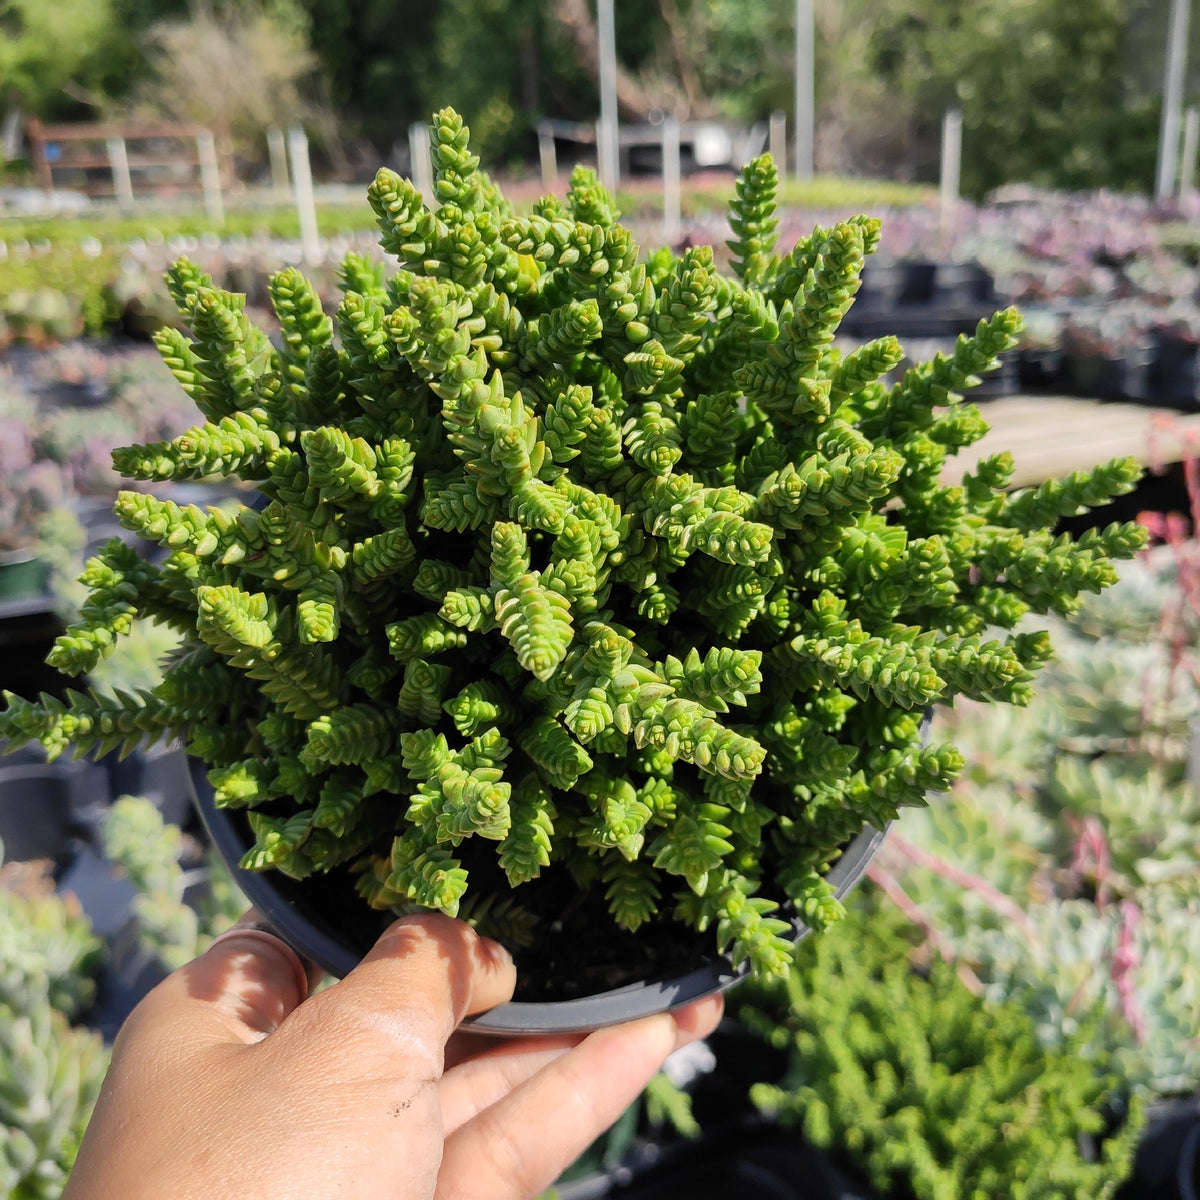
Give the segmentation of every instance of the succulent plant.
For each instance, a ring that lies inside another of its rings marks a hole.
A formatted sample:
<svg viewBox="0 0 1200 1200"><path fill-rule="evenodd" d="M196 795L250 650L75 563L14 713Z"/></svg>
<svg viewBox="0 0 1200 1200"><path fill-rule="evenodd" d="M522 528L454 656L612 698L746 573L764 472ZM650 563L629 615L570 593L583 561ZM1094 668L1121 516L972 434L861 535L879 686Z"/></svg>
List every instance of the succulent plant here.
<svg viewBox="0 0 1200 1200"><path fill-rule="evenodd" d="M19 1012L48 1003L72 1020L84 1011L95 997L96 979L103 963L103 947L76 903L41 889L20 890L7 885L4 875L0 874L0 1002Z"/></svg>
<svg viewBox="0 0 1200 1200"><path fill-rule="evenodd" d="M69 1026L65 1017L46 1003L24 1010L15 1010L0 1000L0 1188L6 1196L30 1200L54 1200L60 1196L107 1069L108 1053L98 1033Z"/></svg>
<svg viewBox="0 0 1200 1200"><path fill-rule="evenodd" d="M202 951L207 941L199 912L183 903L185 880L180 861L184 840L178 827L165 823L154 804L143 797L121 796L105 812L102 829L105 857L124 872L137 891L132 907L139 942L171 970L186 964Z"/></svg>
<svg viewBox="0 0 1200 1200"><path fill-rule="evenodd" d="M1047 1046L1086 1024L1093 1047L1111 1056L1127 1083L1160 1096L1192 1091L1200 1084L1200 1047L1187 1032L1200 1020L1200 982L1196 938L1200 899L1200 852L1195 835L1200 799L1186 773L1189 726L1197 712L1192 604L1186 582L1195 542L1157 549L1122 566L1120 581L1102 597L1088 598L1077 614L1054 631L1058 655L1039 680L1039 695L1020 717L1032 727L1021 740L1038 751L1006 762L1008 740L993 710L960 704L952 718L955 741L969 748L987 746L953 792L910 819L879 860L887 888L923 922L935 946L973 975L988 999L1016 1001L1029 1013ZM1001 817L992 798L999 788L1010 798Z"/></svg>
<svg viewBox="0 0 1200 1200"><path fill-rule="evenodd" d="M384 169L368 191L393 271L353 253L342 264L343 298L332 318L295 268L271 279L279 348L247 319L242 302L185 259L169 271L168 286L191 331L160 330L158 348L205 421L172 440L117 451L117 468L138 481L240 477L262 496L233 514L126 491L116 505L124 525L168 547L161 567L114 543L86 568L90 600L50 657L59 670L89 672L138 618L169 625L183 639L157 688L134 695L9 700L0 730L15 745L36 738L53 754L127 748L147 736L187 735L223 806L245 809L256 840L243 865L293 876L349 869L372 907L461 909L469 880L536 913L540 885L602 894L616 926L633 931L669 912L760 973L785 971L793 945L780 905L819 927L841 914L823 871L866 823L881 825L952 780L962 760L951 745L922 745L921 713L956 694L1023 704L1050 649L1042 633L1013 629L1026 613L1069 612L1144 541L1133 525L1055 538L1054 521L1131 488L1139 469L1128 459L1010 495L1008 456L988 457L957 487L939 482L946 458L987 430L979 409L958 401L1014 342L1020 316L1007 309L891 387L882 381L903 357L894 337L840 353L833 338L881 232L872 218L844 220L776 252L773 166L765 156L745 168L732 207L732 275L720 274L708 246L641 258L594 176L577 170L565 202L551 196L518 217L479 168L460 117L445 109L434 121L435 196L428 207L409 182Z"/></svg>
<svg viewBox="0 0 1200 1200"><path fill-rule="evenodd" d="M91 1005L103 959L103 945L72 898L54 895L52 880L35 875L27 864L9 864L0 875L0 1194L34 1200L52 1200L60 1194L107 1065L107 1054L98 1035L69 1026Z"/></svg>
<svg viewBox="0 0 1200 1200"><path fill-rule="evenodd" d="M74 493L69 481L56 464L36 455L31 424L26 419L27 399L11 392L11 377L0 376L0 551L28 549L36 546L50 516L71 504Z"/></svg>
<svg viewBox="0 0 1200 1200"><path fill-rule="evenodd" d="M51 287L36 287L27 291L12 291L4 299L7 321L13 338L27 341L36 346L50 345L80 336L84 330L83 306L80 300L67 292Z"/></svg>
<svg viewBox="0 0 1200 1200"><path fill-rule="evenodd" d="M1142 1118L1136 1102L1109 1136L1113 1115L1129 1101L1114 1070L1086 1052L1079 1034L1046 1051L1027 1012L1016 1003L989 1003L964 987L951 963L937 957L920 973L907 960L909 930L877 911L868 920L857 914L846 937L820 935L804 943L788 982L737 994L736 1017L786 1056L786 1070L780 1082L754 1084L750 1096L769 1117L800 1126L811 1143L840 1153L886 1195L898 1189L921 1200L946 1200L1052 1196L1085 1200L1111 1195L1129 1172Z"/></svg>

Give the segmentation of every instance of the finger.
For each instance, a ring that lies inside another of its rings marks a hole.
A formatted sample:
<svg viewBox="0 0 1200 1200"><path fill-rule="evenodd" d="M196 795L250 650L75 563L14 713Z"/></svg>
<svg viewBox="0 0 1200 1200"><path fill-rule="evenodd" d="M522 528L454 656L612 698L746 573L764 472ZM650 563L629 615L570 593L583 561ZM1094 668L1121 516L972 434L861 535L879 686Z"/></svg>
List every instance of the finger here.
<svg viewBox="0 0 1200 1200"><path fill-rule="evenodd" d="M552 1045L568 1049L582 1041L586 1033L549 1034L533 1036L526 1035L507 1037L473 1032L469 1025L457 1030L448 1042L446 1048L446 1072L470 1062Z"/></svg>
<svg viewBox="0 0 1200 1200"><path fill-rule="evenodd" d="M724 995L716 994L676 1010L672 1013L677 1027L677 1040L676 1049L707 1036L716 1029L724 1013Z"/></svg>
<svg viewBox="0 0 1200 1200"><path fill-rule="evenodd" d="M478 936L467 924L435 912L403 917L389 927L362 961L339 983L317 995L285 1023L276 1037L313 1040L314 1048L327 1045L348 1057L358 1054L374 1062L381 1075L406 1074L432 1080L441 1076L446 1042L464 1016L486 1010L510 999L516 982L512 957L496 942Z"/></svg>
<svg viewBox="0 0 1200 1200"><path fill-rule="evenodd" d="M598 1031L548 1064L505 1096L460 1127L448 1138L438 1179L438 1198L464 1200L520 1200L543 1191L602 1132L624 1112L674 1049L714 1029L723 1006L718 996L681 1011L678 1018L665 1014Z"/></svg>
<svg viewBox="0 0 1200 1200"><path fill-rule="evenodd" d="M207 952L167 977L142 1000L126 1022L117 1041L169 1039L178 1052L219 1043L246 1044L257 1042L277 1028L306 997L309 989L308 969L292 948L265 928L253 909L232 928L213 941Z"/></svg>
<svg viewBox="0 0 1200 1200"><path fill-rule="evenodd" d="M439 1087L445 1132L448 1136L485 1109L497 1103L538 1072L584 1040L585 1034L548 1035L535 1038L520 1037L503 1040L459 1030L447 1046L446 1073ZM676 1023L676 1048L706 1035L716 1027L723 1010L723 1000L717 996L676 1011L673 1015Z"/></svg>
<svg viewBox="0 0 1200 1200"><path fill-rule="evenodd" d="M564 1035L560 1037L530 1038L524 1037L501 1041L490 1036L456 1034L447 1048L447 1069L438 1087L444 1132L447 1137L485 1109L497 1103L542 1069L578 1045L585 1035Z"/></svg>

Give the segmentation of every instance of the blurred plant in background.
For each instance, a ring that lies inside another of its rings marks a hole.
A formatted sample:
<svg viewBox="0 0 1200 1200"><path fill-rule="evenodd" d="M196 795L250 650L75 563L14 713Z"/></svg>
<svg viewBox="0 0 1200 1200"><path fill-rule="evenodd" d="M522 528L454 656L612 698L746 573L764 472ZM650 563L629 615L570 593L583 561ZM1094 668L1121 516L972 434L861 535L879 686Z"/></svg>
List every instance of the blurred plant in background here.
<svg viewBox="0 0 1200 1200"><path fill-rule="evenodd" d="M759 1082L750 1089L753 1102L772 1118L800 1128L809 1143L829 1150L869 1179L881 1195L903 1194L922 1200L996 1200L1053 1195L1064 1200L1102 1200L1128 1175L1142 1120L1138 1104L1128 1109L1124 1082L1110 1063L1093 1053L1082 1030L1047 1051L1026 1009L1011 1001L985 1001L965 987L949 963L936 957L919 971L910 960L916 930L868 895L857 897L846 936L813 936L801 945L796 967L783 986L746 985L730 998L735 1017L781 1053L786 1067L779 1082Z"/></svg>
<svg viewBox="0 0 1200 1200"><path fill-rule="evenodd" d="M1032 1015L1047 1046L1092 1023L1092 1045L1112 1055L1126 1081L1160 1096L1186 1093L1200 1087L1200 955L1200 795L1188 770L1200 707L1200 555L1197 542L1180 535L1180 523L1154 518L1149 522L1173 539L1122 569L1120 582L1103 597L1088 597L1078 616L1053 633L1058 652L1029 708L1000 716L959 704L951 722L971 766L955 791L905 821L901 836L890 839L872 873L928 932L932 946L951 957L989 1000L1015 1000Z"/></svg>
<svg viewBox="0 0 1200 1200"><path fill-rule="evenodd" d="M144 798L121 797L106 812L99 836L108 857L124 874L135 891L129 920L110 944L97 936L74 894L56 892L50 864L13 862L0 865L0 1194L22 1200L55 1200L61 1193L107 1067L108 1047L88 1026L96 1002L115 987L121 960L160 963L163 973L193 959L245 909L245 902L220 863L196 858L197 847L174 826L165 825L154 805Z"/></svg>

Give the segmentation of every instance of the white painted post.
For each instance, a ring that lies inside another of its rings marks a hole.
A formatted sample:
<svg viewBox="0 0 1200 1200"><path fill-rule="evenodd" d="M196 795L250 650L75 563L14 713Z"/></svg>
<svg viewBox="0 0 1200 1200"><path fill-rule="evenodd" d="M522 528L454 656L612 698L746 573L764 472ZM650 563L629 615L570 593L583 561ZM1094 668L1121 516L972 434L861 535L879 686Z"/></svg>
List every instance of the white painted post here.
<svg viewBox="0 0 1200 1200"><path fill-rule="evenodd" d="M272 189L278 199L286 197L291 190L284 133L279 127L273 126L267 129L266 134L271 173Z"/></svg>
<svg viewBox="0 0 1200 1200"><path fill-rule="evenodd" d="M814 166L814 140L815 118L814 91L814 0L796 0L795 35L795 177L799 180L812 179Z"/></svg>
<svg viewBox="0 0 1200 1200"><path fill-rule="evenodd" d="M1190 720L1188 726L1188 740L1186 778L1192 789L1194 797L1200 803L1200 717L1193 716Z"/></svg>
<svg viewBox="0 0 1200 1200"><path fill-rule="evenodd" d="M962 132L962 112L956 108L946 112L943 120L941 158L939 228L943 235L949 233L955 218L958 204L961 166Z"/></svg>
<svg viewBox="0 0 1200 1200"><path fill-rule="evenodd" d="M1184 131L1178 194L1181 200L1194 194L1196 190L1195 180L1198 144L1200 140L1200 109L1189 107L1185 114Z"/></svg>
<svg viewBox="0 0 1200 1200"><path fill-rule="evenodd" d="M118 204L123 208L131 208L134 202L134 195L131 174L127 154L125 140L120 137L107 138L107 150L113 181L114 191Z"/></svg>
<svg viewBox="0 0 1200 1200"><path fill-rule="evenodd" d="M302 127L295 126L288 130L287 142L293 188L294 199L299 217L302 255L305 261L316 263L320 259L321 251L314 192L308 148L308 139Z"/></svg>
<svg viewBox="0 0 1200 1200"><path fill-rule="evenodd" d="M787 166L786 115L783 110L775 110L770 115L768 125L768 150L780 176L785 175Z"/></svg>
<svg viewBox="0 0 1200 1200"><path fill-rule="evenodd" d="M609 160L607 145L607 131L603 120L597 119L594 126L596 150L596 168L597 176L603 184L607 169L606 164Z"/></svg>
<svg viewBox="0 0 1200 1200"><path fill-rule="evenodd" d="M5 112L3 119L0 122L0 162L6 162L16 158L20 155L21 123L22 112L18 106L14 105Z"/></svg>
<svg viewBox="0 0 1200 1200"><path fill-rule="evenodd" d="M539 161L543 188L550 189L557 184L558 174L556 150L554 134L552 125L546 121L539 121L537 128L539 153Z"/></svg>
<svg viewBox="0 0 1200 1200"><path fill-rule="evenodd" d="M206 211L210 221L217 230L224 227L224 213L220 174L216 152L214 135L209 130L200 130L196 136L197 152Z"/></svg>
<svg viewBox="0 0 1200 1200"><path fill-rule="evenodd" d="M1155 197L1160 202L1169 198L1175 189L1186 64L1190 0L1172 0L1172 4L1164 69L1163 103L1158 151Z"/></svg>
<svg viewBox="0 0 1200 1200"><path fill-rule="evenodd" d="M664 117L661 127L663 186L663 217L662 234L665 245L674 245L679 239L682 227L681 214L681 173L680 150L680 127L678 119L673 113Z"/></svg>
<svg viewBox="0 0 1200 1200"><path fill-rule="evenodd" d="M620 169L619 125L616 83L616 44L613 0L597 0L600 112L598 135L598 169L601 183L610 191L615 191L619 184Z"/></svg>
<svg viewBox="0 0 1200 1200"><path fill-rule="evenodd" d="M412 174L412 182L425 201L426 205L431 208L435 206L434 183L429 126L423 122L417 122L410 125L408 133Z"/></svg>

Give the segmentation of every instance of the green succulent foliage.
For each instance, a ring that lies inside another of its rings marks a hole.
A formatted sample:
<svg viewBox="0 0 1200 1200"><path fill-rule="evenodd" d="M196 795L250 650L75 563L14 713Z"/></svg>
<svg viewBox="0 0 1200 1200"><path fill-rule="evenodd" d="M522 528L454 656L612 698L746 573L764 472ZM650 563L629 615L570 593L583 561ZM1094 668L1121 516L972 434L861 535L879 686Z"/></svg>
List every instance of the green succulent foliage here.
<svg viewBox="0 0 1200 1200"><path fill-rule="evenodd" d="M14 743L38 739L53 753L125 747L148 734L183 734L210 766L220 802L247 807L258 838L245 863L297 876L351 866L371 904L394 909L417 903L457 912L483 841L515 887L557 867L604 882L616 922L629 928L672 908L761 971L784 971L791 953L784 903L821 925L840 913L822 873L850 837L951 782L961 762L951 747L922 747L919 713L957 693L1024 704L1047 647L1013 626L1023 613L1068 611L1141 544L1139 531L1117 525L1076 545L1029 525L1047 509L1095 502L1131 487L1137 469L1123 461L1028 502L981 478L959 489L937 483L945 457L986 429L959 397L1014 341L1021 319L1008 309L889 389L879 380L898 360L891 341L841 357L833 342L880 226L865 216L820 229L782 258L774 250L774 168L763 158L747 167L732 207L736 275L721 277L706 246L644 260L590 172L577 170L568 196L518 218L478 167L460 117L447 108L433 120L434 197L382 169L367 194L394 266L388 278L349 261L337 312L324 314L298 272L281 272L270 289L284 339L280 350L248 322L243 303L182 262L167 280L191 333L160 335L160 349L205 421L170 442L119 451L118 466L133 478L243 477L267 499L266 508L230 514L123 492L121 521L170 550L164 565L140 576L110 554L94 572L100 591L59 658L83 666L122 634L133 613L186 635L160 686L136 695L10 702L0 732ZM771 882L786 862L787 895Z"/></svg>
<svg viewBox="0 0 1200 1200"><path fill-rule="evenodd" d="M70 1026L91 1005L103 957L103 946L72 898L44 891L35 883L20 890L0 880L0 1193L23 1200L55 1200L61 1194L107 1066L108 1054L98 1035Z"/></svg>
<svg viewBox="0 0 1200 1200"><path fill-rule="evenodd" d="M14 1008L0 1000L0 1192L17 1200L56 1200L61 1194L107 1069L108 1053L98 1033L70 1026L66 1017L45 1002L28 1008Z"/></svg>
<svg viewBox="0 0 1200 1200"><path fill-rule="evenodd" d="M72 1020L80 1015L95 998L96 979L103 961L103 946L74 901L51 894L27 894L0 885L0 1003L15 1011L29 1011L46 1002Z"/></svg>
<svg viewBox="0 0 1200 1200"><path fill-rule="evenodd" d="M109 861L123 870L137 891L132 906L139 942L170 970L186 964L203 950L206 940L205 924L197 910L183 903L184 873L179 862L183 848L183 836L177 827L166 824L152 802L142 797L121 796L106 810L102 830L105 854Z"/></svg>
<svg viewBox="0 0 1200 1200"><path fill-rule="evenodd" d="M991 1004L964 987L951 963L937 957L920 973L909 963L907 932L885 913L866 918L856 913L845 936L809 938L798 950L796 964L785 982L738 995L737 1017L786 1056L787 1068L780 1082L752 1084L751 1099L766 1115L803 1128L806 1139L849 1157L883 1194L898 1188L922 1200L1055 1197L1110 1197L1129 1172L1142 1120L1139 1104L1131 1103L1118 1130L1108 1133L1112 1114L1128 1104L1114 1071L1083 1052L1085 1041L1076 1035L1054 1050L1044 1050L1030 1016L1016 1003Z"/></svg>

